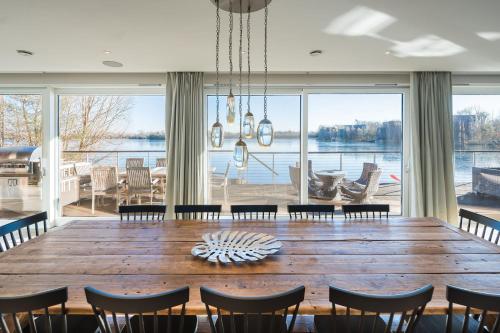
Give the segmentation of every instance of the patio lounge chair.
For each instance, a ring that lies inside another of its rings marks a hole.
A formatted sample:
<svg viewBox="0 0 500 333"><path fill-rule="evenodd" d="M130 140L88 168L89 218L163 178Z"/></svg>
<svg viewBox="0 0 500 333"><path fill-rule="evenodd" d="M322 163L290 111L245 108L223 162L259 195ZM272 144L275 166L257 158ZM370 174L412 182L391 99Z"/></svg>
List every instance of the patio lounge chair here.
<svg viewBox="0 0 500 333"><path fill-rule="evenodd" d="M353 181L351 181L347 179L344 180L343 184L345 187L357 190L362 190L368 183L368 176L369 172L375 171L378 170L378 165L375 163L364 162L363 164L363 168L362 172L360 176L357 180Z"/></svg>
<svg viewBox="0 0 500 333"><path fill-rule="evenodd" d="M362 189L358 190L353 190L348 188L344 186L341 186L341 190L343 194L344 194L350 198L352 203L370 203L373 197L377 192L379 188L379 183L382 171L380 170L372 171L368 172L367 183Z"/></svg>
<svg viewBox="0 0 500 333"><path fill-rule="evenodd" d="M316 177L312 178L308 175L308 193L309 197L324 200L331 200L331 198L322 196L321 188L322 184ZM297 191L300 192L300 167L289 166L289 173L292 184Z"/></svg>

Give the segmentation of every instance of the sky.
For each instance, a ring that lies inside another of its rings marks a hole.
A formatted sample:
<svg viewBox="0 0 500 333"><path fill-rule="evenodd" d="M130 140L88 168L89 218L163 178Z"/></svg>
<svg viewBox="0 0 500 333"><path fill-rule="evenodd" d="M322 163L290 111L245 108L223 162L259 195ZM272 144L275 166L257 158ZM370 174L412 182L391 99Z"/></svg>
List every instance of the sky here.
<svg viewBox="0 0 500 333"><path fill-rule="evenodd" d="M316 131L319 126L343 125L352 124L355 120L368 121L376 121L401 120L402 104L402 94L342 94L309 94L309 131ZM131 98L133 106L129 112L126 120L121 124L127 133L164 131L165 123L164 107L165 103L165 96L135 96ZM268 96L268 117L272 121L276 131L300 131L301 96L296 95ZM454 95L453 100L454 113L469 106L479 106L494 117L500 117L500 95ZM252 96L251 109L257 123L263 116L263 96ZM238 122L228 127L225 121L226 110L225 106L226 102L225 97L221 96L220 101L220 118L227 131L238 132ZM209 127L215 120L215 96L208 96L208 121ZM246 95L243 99L243 113L246 113Z"/></svg>

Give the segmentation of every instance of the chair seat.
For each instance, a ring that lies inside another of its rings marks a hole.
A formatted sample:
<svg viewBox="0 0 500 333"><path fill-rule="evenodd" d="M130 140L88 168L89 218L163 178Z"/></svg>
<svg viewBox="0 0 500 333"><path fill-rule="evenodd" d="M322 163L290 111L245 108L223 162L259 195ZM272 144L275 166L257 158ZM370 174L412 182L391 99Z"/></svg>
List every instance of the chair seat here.
<svg viewBox="0 0 500 333"><path fill-rule="evenodd" d="M351 316L348 322L347 317L345 316L340 316L336 315L336 328L335 332L346 332L350 331L352 333L384 333L386 324L382 318L378 316L364 316L363 322L361 322L361 316ZM314 321L316 332L321 333L327 333L334 332L333 325L332 316L324 315L314 317ZM351 326L349 331L347 326L350 323ZM361 330L361 323L363 327Z"/></svg>
<svg viewBox="0 0 500 333"><path fill-rule="evenodd" d="M274 324L273 322L274 329L270 330L271 325L273 316L269 315L262 315L262 320L261 326L259 332L259 321L257 315L248 315L248 330L244 329L244 315L234 315L234 321L236 332L245 332L254 333L267 332L275 333L282 332L287 332L286 323L283 323L283 316L274 316ZM231 332L231 316L222 316L223 323L224 327L224 332ZM219 328L219 318L215 325Z"/></svg>
<svg viewBox="0 0 500 333"><path fill-rule="evenodd" d="M420 320L416 328L415 333L441 333L446 332L447 315L424 315ZM453 315L452 329L450 333L462 333L462 331L464 316L462 315ZM477 332L479 326L479 322L474 319L475 318L470 317L468 327L467 333Z"/></svg>
<svg viewBox="0 0 500 333"><path fill-rule="evenodd" d="M82 333L94 333L98 328L98 324L95 316L91 315L67 315L67 323L68 327L67 332ZM50 316L52 327L52 333L62 333L62 326L63 328L62 320L62 316L58 315ZM38 317L35 321L36 328L38 333L42 333L47 332L45 328L46 322L46 316L41 316L43 317ZM29 333L30 329L29 325L23 329L23 333Z"/></svg>
<svg viewBox="0 0 500 333"><path fill-rule="evenodd" d="M185 315L182 333L192 333L196 332L198 324L197 316L189 316ZM180 333L179 328L180 328L181 316L175 315L171 316L171 324L172 326L170 332ZM144 319L145 332L154 332L154 316L146 315ZM167 332L168 316L158 316L158 332ZM140 332L139 325L139 316L133 316L131 319L132 332ZM127 332L126 327L121 332Z"/></svg>

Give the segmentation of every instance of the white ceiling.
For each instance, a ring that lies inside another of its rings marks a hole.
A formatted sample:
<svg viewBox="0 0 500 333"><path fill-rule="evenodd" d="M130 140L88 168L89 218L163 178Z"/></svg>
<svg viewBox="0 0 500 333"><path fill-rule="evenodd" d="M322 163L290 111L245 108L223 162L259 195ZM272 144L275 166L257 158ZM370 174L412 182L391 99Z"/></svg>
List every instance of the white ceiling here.
<svg viewBox="0 0 500 333"><path fill-rule="evenodd" d="M269 69L274 72L354 72L432 70L448 70L460 72L500 72L500 0L489 0L273 0L270 6ZM154 72L177 71L214 71L215 7L207 0L72 0L17 0L2 2L0 14L0 72ZM252 56L255 69L262 70L263 12L254 13ZM224 52L222 69L227 70L227 38L225 29L221 47ZM102 60L115 60L124 63L124 68L110 68L102 65ZM31 57L23 57L16 54L16 49L26 49L36 53ZM323 56L311 57L308 53L315 49L323 49ZM223 27L227 25L227 14L223 13ZM104 54L104 50L113 51L108 55Z"/></svg>

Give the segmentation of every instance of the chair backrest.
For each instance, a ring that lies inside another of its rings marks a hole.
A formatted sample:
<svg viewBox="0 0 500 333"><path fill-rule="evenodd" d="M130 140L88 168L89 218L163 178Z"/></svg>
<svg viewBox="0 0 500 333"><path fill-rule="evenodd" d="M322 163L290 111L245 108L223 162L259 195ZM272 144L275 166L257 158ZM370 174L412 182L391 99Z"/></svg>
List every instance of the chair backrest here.
<svg viewBox="0 0 500 333"><path fill-rule="evenodd" d="M476 213L464 209L460 209L459 213L460 219L459 228L494 243L495 244L500 245L500 222L492 218Z"/></svg>
<svg viewBox="0 0 500 333"><path fill-rule="evenodd" d="M344 333L336 328L340 320L340 315L338 306L345 308L345 316L343 322L347 328L347 332L380 332L384 329L380 325L385 326L385 332L392 332L391 327L397 323L397 332L413 332L419 321L427 303L431 300L433 292L433 286L427 285L417 290L403 294L391 295L372 295L350 291L330 286L329 295L330 302L332 303L332 332ZM388 322L378 320L380 315L388 315ZM353 312L359 312L360 316L352 316ZM360 319L355 321L354 318Z"/></svg>
<svg viewBox="0 0 500 333"><path fill-rule="evenodd" d="M277 205L231 205L231 212L233 219L237 218L238 219L276 219L276 216L278 208Z"/></svg>
<svg viewBox="0 0 500 333"><path fill-rule="evenodd" d="M117 187L118 181L116 167L112 166L100 166L96 167L92 167L91 171L91 175L92 191L106 191L112 189L116 189Z"/></svg>
<svg viewBox="0 0 500 333"><path fill-rule="evenodd" d="M254 297L241 297L225 294L202 286L200 289L202 301L205 305L212 333L240 333L235 326L235 319L238 315L243 317L243 326L247 328L243 331L246 333L275 332L276 333L281 332L281 327L287 324L287 317L291 314L292 317L287 328L287 332L292 332L295 322L300 304L304 299L305 291L305 287L301 286L289 291L282 293L268 296ZM213 315L217 315L220 319L223 312L229 312L229 321L217 320L217 325L214 321ZM251 326L258 328L252 332L248 331L249 320L256 320L257 323ZM268 325L264 325L263 316L267 316L270 319L266 321Z"/></svg>
<svg viewBox="0 0 500 333"><path fill-rule="evenodd" d="M65 303L67 302L68 294L67 286L34 294L20 296L6 297L0 297L0 326L3 333L10 333L4 315L8 315L12 317L13 322L16 333L24 332L17 314L28 314L28 321L31 332L37 332L37 326L34 320L38 318L43 319L44 328L43 332L51 333L52 332L67 332L67 321ZM57 322L61 323L61 327L54 327L52 317L57 316L62 316L62 320ZM53 308L49 311L49 307L52 307L60 305L60 312L55 314ZM44 313L40 315L35 315L35 311Z"/></svg>
<svg viewBox="0 0 500 333"><path fill-rule="evenodd" d="M375 171L378 170L378 165L375 163L364 162L363 164L363 168L362 173L360 176L360 177L356 182L360 184L365 185L368 183L368 178L369 172Z"/></svg>
<svg viewBox="0 0 500 333"><path fill-rule="evenodd" d="M221 211L221 205L176 205L174 211L175 209L175 218L184 220L187 219L193 219L219 220Z"/></svg>
<svg viewBox="0 0 500 333"><path fill-rule="evenodd" d="M372 196L372 195L376 194L379 188L380 179L381 177L382 172L379 168L379 170L373 171L368 172L368 176L366 186L363 192L368 196Z"/></svg>
<svg viewBox="0 0 500 333"><path fill-rule="evenodd" d="M156 161L156 167L166 167L167 165L167 159L165 158L157 158Z"/></svg>
<svg viewBox="0 0 500 333"><path fill-rule="evenodd" d="M144 158L127 158L126 161L126 168L143 167L144 165Z"/></svg>
<svg viewBox="0 0 500 333"><path fill-rule="evenodd" d="M39 236L41 232L39 225L40 222L43 227L43 233L47 232L47 212L43 212L14 221L0 227L0 252L6 251L26 241ZM34 227L34 235L33 232L32 227Z"/></svg>
<svg viewBox="0 0 500 333"><path fill-rule="evenodd" d="M290 218L301 219L305 217L306 219L310 218L314 219L315 217L321 219L322 217L326 219L334 217L335 209L335 205L288 205L288 211Z"/></svg>
<svg viewBox="0 0 500 333"><path fill-rule="evenodd" d="M180 319L180 324L177 332L183 332L183 325L185 313L185 306L189 299L189 288L185 287L170 291L152 295L138 296L114 295L101 291L87 285L85 291L87 302L91 305L100 329L104 333L114 333L111 329L108 319L112 320L114 326L118 327L117 315L125 315L125 325L124 332L135 333L131 320L131 316L138 315L138 319L139 332L158 333L160 329L158 323L159 316L158 311L167 310L168 317L166 333L174 333L174 329L172 323L172 308L181 306ZM148 331L145 327L144 318L144 314L152 314L155 323L153 331Z"/></svg>
<svg viewBox="0 0 500 333"><path fill-rule="evenodd" d="M470 317L472 309L481 310L481 314L478 320L479 322L478 333L484 332L483 328L485 325L486 318L489 317L493 319L493 325L488 332L500 333L500 294L491 294L475 292L470 290L460 288L453 286L447 286L447 300L449 301L447 327L446 332L455 332L459 330L453 329L453 317L458 315L453 313L453 308L454 304L466 306L462 328L460 328L462 332L470 332L469 327ZM464 311L460 311L461 314Z"/></svg>
<svg viewBox="0 0 500 333"><path fill-rule="evenodd" d="M387 219L390 211L390 206L387 204L348 204L346 205L342 205L342 208L345 218L349 217L350 218L354 217L355 218L364 218L362 217L370 218L369 213L373 213L371 217L375 218L377 212L380 219L384 212ZM365 214L363 217L363 212Z"/></svg>
<svg viewBox="0 0 500 333"><path fill-rule="evenodd" d="M163 221L166 213L167 206L163 205L120 205L119 208L120 219L124 221L124 217L128 221Z"/></svg>
<svg viewBox="0 0 500 333"><path fill-rule="evenodd" d="M289 173L290 179L294 187L298 192L300 189L300 167L289 166Z"/></svg>
<svg viewBox="0 0 500 333"><path fill-rule="evenodd" d="M152 182L150 170L148 167L131 167L126 169L127 175L127 179L128 189L130 192L143 191L150 191L152 187Z"/></svg>

